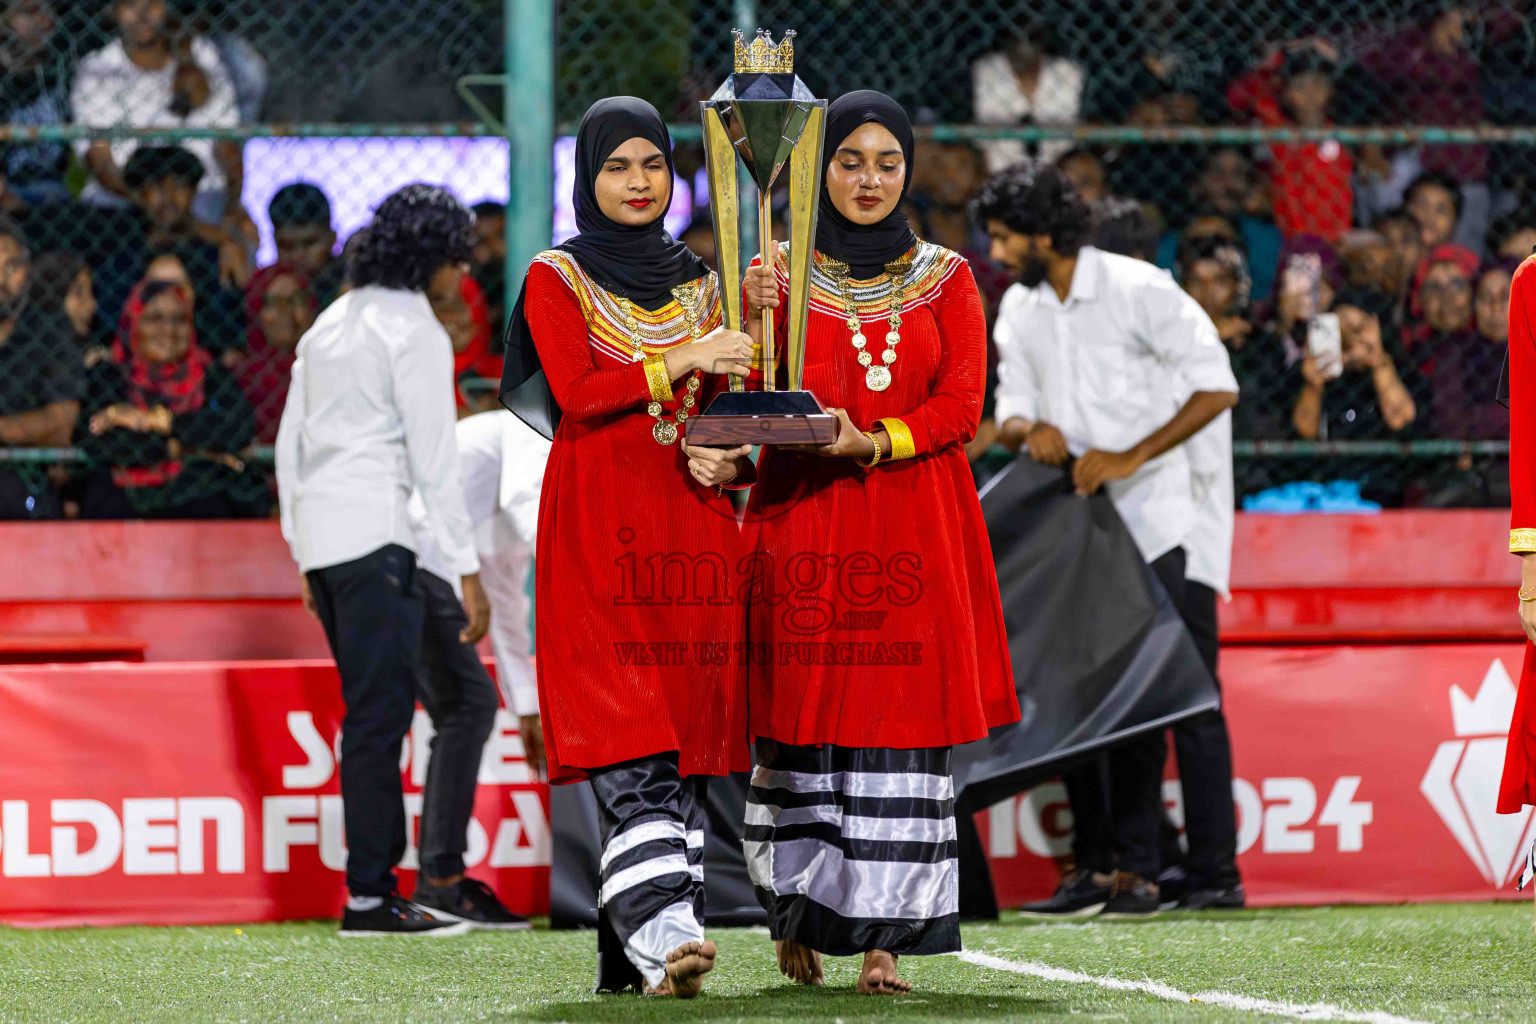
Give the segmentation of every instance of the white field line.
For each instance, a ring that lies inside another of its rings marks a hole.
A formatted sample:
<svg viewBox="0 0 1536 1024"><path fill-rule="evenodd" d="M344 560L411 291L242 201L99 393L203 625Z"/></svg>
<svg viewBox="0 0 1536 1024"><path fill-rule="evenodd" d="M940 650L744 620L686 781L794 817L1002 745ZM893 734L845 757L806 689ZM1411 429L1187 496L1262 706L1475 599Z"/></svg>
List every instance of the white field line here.
<svg viewBox="0 0 1536 1024"><path fill-rule="evenodd" d="M1422 1022L1377 1011L1352 1011L1328 1004L1298 1004L1220 992L1187 993L1157 981L1137 981L1095 976L1038 963L1014 961L978 952L966 951L955 954L959 959L978 966L1060 982L1095 985L1106 989L1144 993L1169 1001L1201 1004L1274 1015L1304 1021L1338 1021L1353 1024L1426 1024Z"/></svg>

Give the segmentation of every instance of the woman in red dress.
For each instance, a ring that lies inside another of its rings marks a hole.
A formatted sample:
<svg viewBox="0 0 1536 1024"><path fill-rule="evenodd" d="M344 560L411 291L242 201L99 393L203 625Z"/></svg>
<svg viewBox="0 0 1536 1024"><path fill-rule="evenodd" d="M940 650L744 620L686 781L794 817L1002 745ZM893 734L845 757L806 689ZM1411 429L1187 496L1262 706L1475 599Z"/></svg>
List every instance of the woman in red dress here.
<svg viewBox="0 0 1536 1024"><path fill-rule="evenodd" d="M912 132L902 107L880 93L860 90L830 104L827 120L828 158L814 253L803 382L838 418L841 434L831 446L766 446L746 512L759 563L749 609L751 730L757 742L745 842L750 873L766 908L783 972L800 982L821 982L820 955L864 955L858 991L882 995L910 990L895 969L900 954L936 954L960 949L951 748L1019 718L993 559L964 447L978 427L985 383L987 351L982 303L966 260L947 249L917 240L898 206L911 174ZM786 300L788 248L780 247L776 268L749 269L745 291L759 333L761 310Z"/></svg>
<svg viewBox="0 0 1536 1024"><path fill-rule="evenodd" d="M751 483L750 449L692 449L683 440L689 418L726 384L725 372L748 373L751 342L742 334L722 330L717 278L662 226L674 182L670 138L656 109L636 98L616 97L596 102L583 119L577 136L574 199L579 235L534 258L510 323L501 399L553 443L544 479L536 541L536 661L542 722L550 782L590 781L602 813L604 846L599 899L599 991L642 990L685 997L695 995L715 956L703 933L703 777L746 768L745 667L710 655L718 644L743 641L743 622L727 579L741 558L741 535L726 488Z"/></svg>
<svg viewBox="0 0 1536 1024"><path fill-rule="evenodd" d="M1528 641L1536 640L1536 254L1521 263L1512 280L1509 307L1508 351L1505 378L1500 383L1500 398L1509 405L1510 431L1509 465L1512 512L1509 550L1522 558L1522 582L1519 594L1519 613ZM1498 813L1520 813L1526 804L1536 804L1536 645L1528 642L1508 742L1497 806ZM1518 887L1527 885L1536 869L1536 843L1531 847Z"/></svg>

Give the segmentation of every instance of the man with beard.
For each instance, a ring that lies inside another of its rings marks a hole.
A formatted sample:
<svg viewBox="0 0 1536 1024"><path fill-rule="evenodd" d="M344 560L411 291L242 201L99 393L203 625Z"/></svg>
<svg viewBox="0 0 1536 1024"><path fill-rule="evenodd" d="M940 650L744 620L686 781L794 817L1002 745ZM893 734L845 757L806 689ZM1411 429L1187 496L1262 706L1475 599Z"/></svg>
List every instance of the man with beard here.
<svg viewBox="0 0 1536 1024"><path fill-rule="evenodd" d="M28 301L30 254L26 236L12 219L0 213L0 444L16 447L60 447L69 445L84 388L84 366L70 326L62 311ZM57 517L57 501L42 465L15 463L0 471L0 519Z"/></svg>
<svg viewBox="0 0 1536 1024"><path fill-rule="evenodd" d="M216 47L208 40L183 30L165 0L111 0L105 5L117 32L106 45L81 59L70 91L74 122L95 128L231 128L240 121L233 83ZM211 222L225 221L233 230L250 231L249 221L240 205L244 174L241 144L232 140L189 139L186 146L204 168L197 199L199 218ZM80 139L75 148L91 176L82 197L93 204L120 205L113 197L131 198L135 187L127 178L126 163L141 144L136 139Z"/></svg>
<svg viewBox="0 0 1536 1024"><path fill-rule="evenodd" d="M31 257L25 235L15 221L0 212L0 446L58 448L69 444L84 391L84 366L68 320L61 310L48 309L27 299ZM58 501L43 465L18 462L0 470L0 519L42 519L58 515Z"/></svg>
<svg viewBox="0 0 1536 1024"><path fill-rule="evenodd" d="M992 258L1019 276L1003 298L994 333L999 356L996 410L1000 443L1049 465L1067 466L1077 493L1087 496L1105 486L1132 537L1187 622L1186 549L1196 525L1197 497L1185 442L1236 403L1238 387L1210 316L1160 268L1086 245L1093 227L1090 211L1058 168L1026 161L988 180L976 202L977 215L992 240ZM1103 765L1091 763L1069 772L1065 780L1079 832L1075 845L1077 862L1043 913L1143 916L1159 912L1161 780L1167 745L1161 729L1111 749ZM1107 784L1109 820L1103 822L1103 798L1095 790Z"/></svg>

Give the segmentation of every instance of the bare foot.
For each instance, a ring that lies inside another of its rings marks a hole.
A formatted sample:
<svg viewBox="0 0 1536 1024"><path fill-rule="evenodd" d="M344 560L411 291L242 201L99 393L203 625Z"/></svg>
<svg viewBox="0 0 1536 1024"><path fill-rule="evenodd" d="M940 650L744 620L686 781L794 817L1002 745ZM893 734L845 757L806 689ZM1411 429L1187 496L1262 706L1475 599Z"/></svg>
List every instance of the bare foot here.
<svg viewBox="0 0 1536 1024"><path fill-rule="evenodd" d="M666 977L658 986L647 990L648 994L674 996L681 999L690 999L698 995L702 989L704 976L715 966L716 946L713 941L706 940L700 943L694 942L686 943L667 955Z"/></svg>
<svg viewBox="0 0 1536 1024"><path fill-rule="evenodd" d="M884 995L906 994L912 990L912 984L899 978L896 965L897 957L881 949L866 952L862 970L855 990L861 994Z"/></svg>
<svg viewBox="0 0 1536 1024"><path fill-rule="evenodd" d="M818 986L823 984L822 960L821 954L793 940L778 940L775 944L778 957L779 968L785 976L800 984Z"/></svg>

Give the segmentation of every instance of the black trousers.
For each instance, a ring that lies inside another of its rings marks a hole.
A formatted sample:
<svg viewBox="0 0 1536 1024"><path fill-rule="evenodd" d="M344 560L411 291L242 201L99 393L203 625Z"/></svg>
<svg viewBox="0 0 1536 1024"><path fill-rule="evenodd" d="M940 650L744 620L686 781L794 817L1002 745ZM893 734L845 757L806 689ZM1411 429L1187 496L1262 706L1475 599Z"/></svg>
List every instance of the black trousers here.
<svg viewBox="0 0 1536 1024"><path fill-rule="evenodd" d="M1182 858L1191 889L1232 887L1241 881L1236 863L1237 823L1232 792L1233 770L1230 737L1222 708L1178 722L1171 730L1184 802L1185 832L1189 852ZM1208 668L1219 685L1218 662L1219 647L1216 592L1210 586L1190 581L1185 586L1184 620ZM1177 853L1176 833L1165 817L1164 833L1174 840L1171 853ZM1165 853L1164 866L1174 863Z"/></svg>
<svg viewBox="0 0 1536 1024"><path fill-rule="evenodd" d="M348 850L347 885L354 896L386 896L396 890L395 868L407 849L400 766L401 742L410 730L418 696L436 727L423 796L420 866L425 877L444 877L460 873L482 749L492 728L498 703L495 687L473 650L459 642L458 633L468 621L449 583L418 569L413 552L393 543L353 561L308 572L308 580L340 675L346 710L342 728L340 775Z"/></svg>
<svg viewBox="0 0 1536 1024"><path fill-rule="evenodd" d="M1162 770L1167 758L1166 736L1162 730L1138 737L1063 775L1075 821L1073 847L1077 867L1103 872L1119 869L1152 879L1182 856L1191 889L1228 887L1237 884L1235 811L1232 796L1232 763L1229 737L1223 713L1218 709L1180 722L1171 728L1184 798L1188 855L1181 856L1175 830L1164 813L1161 792ZM1185 580L1186 555L1181 547L1150 563L1182 617L1207 665L1215 676L1218 651L1216 596L1212 588Z"/></svg>

